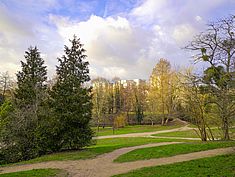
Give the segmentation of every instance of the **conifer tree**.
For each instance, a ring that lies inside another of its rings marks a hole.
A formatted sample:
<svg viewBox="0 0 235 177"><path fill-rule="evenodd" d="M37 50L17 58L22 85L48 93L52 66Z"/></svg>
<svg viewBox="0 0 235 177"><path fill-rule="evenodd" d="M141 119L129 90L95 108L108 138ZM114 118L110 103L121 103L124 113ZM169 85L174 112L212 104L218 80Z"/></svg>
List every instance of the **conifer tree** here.
<svg viewBox="0 0 235 177"><path fill-rule="evenodd" d="M23 107L27 105L32 105L36 106L39 102L40 98L40 92L41 92L45 91L46 87L47 73L46 66L44 66L44 61L40 56L40 52L39 52L37 47L31 47L25 52L25 56L26 62L21 61L22 69L22 71L17 72L17 82L18 88L16 89L16 93L15 95L17 99Z"/></svg>
<svg viewBox="0 0 235 177"><path fill-rule="evenodd" d="M40 53L37 47L30 47L25 53L26 62L21 61L22 71L17 72L17 85L18 87L15 91L15 98L13 102L13 111L9 117L9 121L6 126L7 132L3 138L2 143L6 146L1 150L6 152L4 152L4 157L6 162L14 162L22 160L27 160L35 157L40 155L40 146L38 142L37 130L39 126L40 118L40 112L43 108L42 109L43 96L46 89L46 85L47 73L46 66L44 66L44 60L40 57Z"/></svg>
<svg viewBox="0 0 235 177"><path fill-rule="evenodd" d="M60 63L56 70L57 74L57 82L53 87L50 93L52 100L51 102L55 117L54 118L54 124L55 122L54 131L55 147L58 150L62 148L65 149L78 149L89 144L92 138L92 131L89 125L92 115L91 88L87 88L85 85L86 82L90 81L88 65L90 64L85 60L87 56L84 54L86 50L82 48L83 46L75 35L74 38L70 41L72 45L70 49L67 45L64 50L65 54L60 58L58 58L59 63Z"/></svg>

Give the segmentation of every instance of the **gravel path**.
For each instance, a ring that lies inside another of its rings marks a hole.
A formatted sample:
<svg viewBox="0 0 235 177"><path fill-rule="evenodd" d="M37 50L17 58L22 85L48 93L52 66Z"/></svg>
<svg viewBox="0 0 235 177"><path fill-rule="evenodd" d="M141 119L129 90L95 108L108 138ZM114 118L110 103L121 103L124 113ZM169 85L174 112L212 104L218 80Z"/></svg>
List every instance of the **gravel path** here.
<svg viewBox="0 0 235 177"><path fill-rule="evenodd" d="M14 166L10 167L0 168L1 173L5 173L21 171L26 170L48 168L56 168L63 169L69 172L69 175L74 177L109 177L113 175L129 172L129 171L144 167L155 166L159 165L168 164L196 159L231 153L235 152L235 147L226 148L210 150L180 155L175 155L177 156L156 159L136 161L137 162L115 163L112 161L121 155L136 149L148 147L161 146L163 145L176 144L180 142L165 142L163 143L157 143L138 146L118 149L110 153L107 153L96 157L96 158L92 159L73 161L55 161L24 165Z"/></svg>
<svg viewBox="0 0 235 177"><path fill-rule="evenodd" d="M196 138L182 137L176 137L168 136L170 137L166 136L153 136L151 135L146 137L154 138L163 139L161 138L167 139L171 139L178 140L182 139L183 140L201 140L201 138Z"/></svg>
<svg viewBox="0 0 235 177"><path fill-rule="evenodd" d="M94 139L99 139L114 138L129 137L148 137L154 134L165 133L171 132L184 131L195 129L187 126L183 126L183 127L167 130L163 130L151 132L136 133L122 134L118 135L114 135L100 136L94 137ZM180 138L183 139L185 138Z"/></svg>

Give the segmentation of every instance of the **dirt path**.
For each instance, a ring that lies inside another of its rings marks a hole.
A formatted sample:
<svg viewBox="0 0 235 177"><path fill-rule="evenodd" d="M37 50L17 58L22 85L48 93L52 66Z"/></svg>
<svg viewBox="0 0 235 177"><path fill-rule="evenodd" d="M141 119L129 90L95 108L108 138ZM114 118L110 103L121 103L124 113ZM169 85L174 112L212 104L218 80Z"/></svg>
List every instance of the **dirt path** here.
<svg viewBox="0 0 235 177"><path fill-rule="evenodd" d="M110 153L107 153L96 157L96 158L92 159L73 161L54 161L35 164L24 165L1 168L2 173L6 173L26 170L48 168L58 168L63 169L69 172L70 176L81 177L109 177L116 174L125 173L138 168L168 164L196 159L207 157L235 152L235 147L234 147L204 151L186 154L182 155L178 155L171 157L155 159L147 160L143 160L134 162L118 163L113 163L113 160L119 156L135 149L158 146L173 144L180 143L178 142L166 142L162 143L157 143L138 146L118 149Z"/></svg>
<svg viewBox="0 0 235 177"><path fill-rule="evenodd" d="M186 140L201 140L201 138L197 138L183 137L176 137L168 136L170 137L166 136L155 136L154 136L151 135L146 137L154 138L158 139L156 138L160 139L165 138L163 139L168 139L181 140L179 139Z"/></svg>
<svg viewBox="0 0 235 177"><path fill-rule="evenodd" d="M114 138L129 137L148 137L154 134L165 133L172 132L181 131L185 131L195 129L187 126L189 125L184 126L179 128L178 128L167 130L163 130L151 132L136 133L122 134L118 135L114 135L100 136L94 137L94 139L99 139Z"/></svg>

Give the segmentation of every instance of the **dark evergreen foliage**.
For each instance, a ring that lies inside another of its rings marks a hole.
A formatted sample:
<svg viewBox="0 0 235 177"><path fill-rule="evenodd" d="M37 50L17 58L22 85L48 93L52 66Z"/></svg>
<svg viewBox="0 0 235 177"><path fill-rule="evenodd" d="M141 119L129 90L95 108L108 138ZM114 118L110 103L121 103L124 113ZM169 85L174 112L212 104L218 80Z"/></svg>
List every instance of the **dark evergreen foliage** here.
<svg viewBox="0 0 235 177"><path fill-rule="evenodd" d="M17 81L18 89L16 89L16 93L15 95L18 101L20 101L22 106L31 105L33 105L37 104L41 92L46 89L46 84L47 76L46 66L44 66L44 60L40 57L40 53L37 48L38 47L31 47L25 52L25 56L26 62L21 61L22 71L18 72L17 75Z"/></svg>
<svg viewBox="0 0 235 177"><path fill-rule="evenodd" d="M92 116L91 113L92 108L91 95L91 88L87 88L84 84L90 80L88 67L89 63L84 59L86 59L85 50L82 48L83 46L75 35L72 41L71 39L70 41L72 45L70 49L67 45L64 50L65 54L60 58L58 58L59 63L60 63L56 70L57 74L57 82L53 87L50 93L52 99L51 102L51 107L53 108L54 118L53 122L54 124L53 133L55 141L54 146L55 149L78 149L90 144L92 137L93 133L89 126L90 121Z"/></svg>
<svg viewBox="0 0 235 177"><path fill-rule="evenodd" d="M41 120L41 116L42 104L46 88L45 81L46 83L47 75L46 66L44 66L44 60L40 57L40 53L36 47L30 47L25 53L26 62L21 62L22 67L22 71L17 73L17 83L18 87L15 91L15 98L12 103L13 110L10 114L9 112L8 121L6 124L6 132L2 135L1 140L1 145L3 146L0 153L3 158L1 161L6 162L13 162L30 159L35 157L40 154L40 144L38 141L38 128Z"/></svg>

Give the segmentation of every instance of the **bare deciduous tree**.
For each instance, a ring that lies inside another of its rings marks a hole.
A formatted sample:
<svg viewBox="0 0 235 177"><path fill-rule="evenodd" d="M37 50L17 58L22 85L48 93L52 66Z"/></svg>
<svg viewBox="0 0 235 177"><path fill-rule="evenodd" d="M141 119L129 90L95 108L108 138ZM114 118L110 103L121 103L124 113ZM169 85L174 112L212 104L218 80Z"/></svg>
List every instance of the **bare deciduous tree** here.
<svg viewBox="0 0 235 177"><path fill-rule="evenodd" d="M222 129L224 133L223 139L228 140L229 138L229 127L231 118L233 118L235 114L235 106L234 91L234 87L232 87L233 77L232 73L234 73L235 69L235 16L233 14L227 18L222 19L216 22L210 23L207 30L196 36L194 38L190 44L185 48L197 52L194 56L196 61L202 61L206 62L211 65L205 72L206 80L204 80L209 87L211 92L216 99L213 100L213 104L217 105L217 109L222 123Z"/></svg>
<svg viewBox="0 0 235 177"><path fill-rule="evenodd" d="M9 74L8 72L2 72L4 73L0 73L0 95L4 101L6 94L7 96L7 92L9 92L13 87L14 83L12 78ZM1 99L0 101L1 103Z"/></svg>

